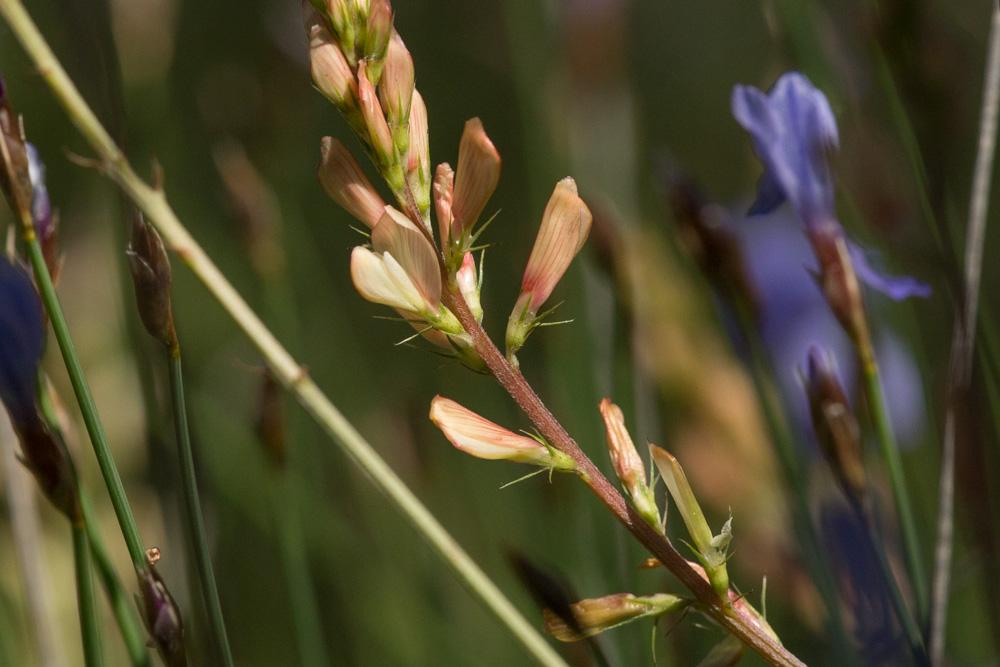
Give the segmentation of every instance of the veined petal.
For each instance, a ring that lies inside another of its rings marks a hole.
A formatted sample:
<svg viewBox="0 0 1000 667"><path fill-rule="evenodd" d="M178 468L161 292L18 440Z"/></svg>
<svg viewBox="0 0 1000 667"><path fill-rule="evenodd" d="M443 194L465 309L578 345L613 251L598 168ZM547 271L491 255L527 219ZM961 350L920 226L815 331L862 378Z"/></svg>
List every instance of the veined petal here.
<svg viewBox="0 0 1000 667"><path fill-rule="evenodd" d="M614 468L619 479L628 487L636 481L643 482L645 477L645 468L632 439L625 425L624 416L620 408L605 397L600 403L599 407L605 426L607 444Z"/></svg>
<svg viewBox="0 0 1000 667"><path fill-rule="evenodd" d="M451 400L437 395L431 403L430 419L456 448L475 457L491 460L503 459L548 467L555 465L555 461L549 449L532 438L514 433L492 422Z"/></svg>
<svg viewBox="0 0 1000 667"><path fill-rule="evenodd" d="M403 214L391 206L386 206L382 216L372 231L372 245L376 251L390 254L402 267L418 290L430 311L436 311L440 303L442 284L436 252L419 228Z"/></svg>
<svg viewBox="0 0 1000 667"><path fill-rule="evenodd" d="M337 139L325 136L321 141L321 162L318 173L320 181L328 195L349 213L370 228L374 227L383 214L386 204L365 175L349 150Z"/></svg>
<svg viewBox="0 0 1000 667"><path fill-rule="evenodd" d="M458 235L469 229L475 224L496 188L500 177L501 163L500 155L487 135L480 118L473 118L466 122L460 143L458 162L455 178L453 209L456 229L453 234Z"/></svg>
<svg viewBox="0 0 1000 667"><path fill-rule="evenodd" d="M913 297L928 298L932 293L931 287L915 278L907 276L887 276L874 269L867 259L864 251L859 245L849 242L848 247L850 256L856 272L861 281L870 287L897 301Z"/></svg>
<svg viewBox="0 0 1000 667"><path fill-rule="evenodd" d="M452 227L454 220L452 209L454 190L454 172L448 163L442 163L437 166L433 186L435 210L439 231L439 238L442 248L447 248L451 241Z"/></svg>
<svg viewBox="0 0 1000 667"><path fill-rule="evenodd" d="M340 108L353 106L357 98L357 83L353 72L345 56L317 15L310 17L313 22L308 28L310 40L310 60L312 77L318 89L332 102Z"/></svg>
<svg viewBox="0 0 1000 667"><path fill-rule="evenodd" d="M369 301L402 310L420 312L427 306L421 296L404 271L394 259L388 254L379 255L360 245L352 250L350 270L353 284L362 297Z"/></svg>
<svg viewBox="0 0 1000 667"><path fill-rule="evenodd" d="M431 174L430 169L428 121L426 105L418 90L413 90L409 118L409 143L406 155L406 179L416 199L416 203L422 214L426 213L430 205Z"/></svg>
<svg viewBox="0 0 1000 667"><path fill-rule="evenodd" d="M575 181L568 177L561 180L556 186L544 212L539 231L522 280L522 294L531 294L529 310L534 313L546 301L585 242L589 233L592 221L591 212L578 194Z"/></svg>

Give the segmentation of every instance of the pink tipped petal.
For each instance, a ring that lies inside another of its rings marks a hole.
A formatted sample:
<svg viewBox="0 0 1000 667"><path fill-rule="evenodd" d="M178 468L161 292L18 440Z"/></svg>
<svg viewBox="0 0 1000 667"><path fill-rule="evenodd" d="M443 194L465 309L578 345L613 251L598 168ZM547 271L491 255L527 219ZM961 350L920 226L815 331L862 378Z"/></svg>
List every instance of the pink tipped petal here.
<svg viewBox="0 0 1000 667"><path fill-rule="evenodd" d="M442 163L437 166L434 180L433 189L436 215L439 228L440 242L443 248L447 247L451 240L451 231L454 220L452 208L454 189L454 173L449 164Z"/></svg>
<svg viewBox="0 0 1000 667"><path fill-rule="evenodd" d="M321 142L321 162L318 174L320 181L328 195L349 213L370 228L374 226L384 213L385 203L362 171L360 166L345 146L339 141L331 137L324 137Z"/></svg>
<svg viewBox="0 0 1000 667"><path fill-rule="evenodd" d="M372 244L375 251L389 254L397 261L419 291L430 312L436 312L440 304L442 284L436 252L419 228L403 214L391 206L386 206L382 216L372 231Z"/></svg>
<svg viewBox="0 0 1000 667"><path fill-rule="evenodd" d="M389 255L379 256L367 248L359 246L352 251L350 268L352 281L356 289L363 298L369 301L402 310L419 312L426 307L422 297L398 263Z"/></svg>
<svg viewBox="0 0 1000 667"><path fill-rule="evenodd" d="M479 118L474 118L466 122L460 143L458 163L455 179L453 210L456 225L452 234L456 236L469 229L475 224L496 188L500 177L501 163L500 155L487 135Z"/></svg>
<svg viewBox="0 0 1000 667"><path fill-rule="evenodd" d="M369 133L369 142L381 164L390 164L394 155L394 147L391 132L373 86L366 73L366 61L361 61L358 66L358 95L362 116Z"/></svg>
<svg viewBox="0 0 1000 667"><path fill-rule="evenodd" d="M312 77L319 90L338 107L351 106L357 97L357 86L354 74L341 50L334 41L328 30L318 22L318 17L314 17L315 22L309 27L310 45L310 60Z"/></svg>
<svg viewBox="0 0 1000 667"><path fill-rule="evenodd" d="M592 219L590 210L578 195L575 181L567 176L557 184L545 210L537 237L525 271L522 283L522 293L530 294L530 312L536 312L549 297L576 255L584 245L590 230Z"/></svg>
<svg viewBox="0 0 1000 667"><path fill-rule="evenodd" d="M503 459L532 464L547 465L551 457L547 448L530 437L516 434L484 418L450 399L438 396L431 402L430 419L456 448L475 457L492 460Z"/></svg>
<svg viewBox="0 0 1000 667"><path fill-rule="evenodd" d="M414 89L414 66L412 58L398 33L393 31L390 39L383 73L378 86L379 98L391 125L405 125L408 121Z"/></svg>
<svg viewBox="0 0 1000 667"><path fill-rule="evenodd" d="M644 482L645 468L632 439L625 425L624 416L620 408L605 397L601 402L599 408L605 425L608 448L617 476L628 487L637 482Z"/></svg>
<svg viewBox="0 0 1000 667"><path fill-rule="evenodd" d="M405 167L407 181L413 191L419 208L423 211L429 208L431 183L427 110L424 100L418 91L414 89L412 97L409 115L409 142L407 150Z"/></svg>

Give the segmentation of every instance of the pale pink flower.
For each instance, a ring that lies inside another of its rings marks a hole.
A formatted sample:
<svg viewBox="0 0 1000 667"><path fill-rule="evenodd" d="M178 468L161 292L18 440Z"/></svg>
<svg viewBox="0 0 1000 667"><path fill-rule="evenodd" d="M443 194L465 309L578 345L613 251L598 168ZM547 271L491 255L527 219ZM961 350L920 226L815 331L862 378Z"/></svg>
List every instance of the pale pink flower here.
<svg viewBox="0 0 1000 667"><path fill-rule="evenodd" d="M374 88L367 74L367 61L361 61L358 66L357 80L358 84L358 97L363 119L368 130L370 146L378 159L383 166L392 164L395 157L394 145L391 133Z"/></svg>
<svg viewBox="0 0 1000 667"><path fill-rule="evenodd" d="M418 90L413 90L409 115L408 138L408 146L406 154L405 171L406 180L416 200L416 204L422 215L429 216L431 181L427 109L424 101Z"/></svg>
<svg viewBox="0 0 1000 667"><path fill-rule="evenodd" d="M549 447L528 436L516 434L492 422L451 400L437 395L431 403L430 419L456 448L475 457L492 460L507 460L567 471L575 470L575 464L568 456Z"/></svg>
<svg viewBox="0 0 1000 667"><path fill-rule="evenodd" d="M448 163L442 163L437 166L433 184L433 195L435 206L435 211L438 224L440 242L443 249L448 248L454 217L452 211L452 207L454 191L454 182L455 174Z"/></svg>
<svg viewBox="0 0 1000 667"><path fill-rule="evenodd" d="M347 148L337 139L325 136L321 141L321 161L318 173L320 182L329 196L354 217L370 228L374 226L382 216L386 205Z"/></svg>
<svg viewBox="0 0 1000 667"><path fill-rule="evenodd" d="M452 209L454 221L451 237L456 239L475 224L496 188L500 177L501 163L500 155L487 135L479 118L473 118L466 122L460 143Z"/></svg>
<svg viewBox="0 0 1000 667"><path fill-rule="evenodd" d="M379 98L389 124L395 136L401 128L404 137L408 131L408 123L414 87L414 66L412 58L403 41L397 32L393 31L389 44L383 72L378 87ZM400 149L405 152L405 145Z"/></svg>
<svg viewBox="0 0 1000 667"><path fill-rule="evenodd" d="M480 292L479 277L473 254L468 251L464 256L462 264L456 274L456 281L463 297L477 321L481 321L483 316L483 311L480 300Z"/></svg>
<svg viewBox="0 0 1000 667"><path fill-rule="evenodd" d="M353 72L342 50L334 41L328 30L318 22L312 22L309 28L310 46L310 61L312 77L317 87L333 104L342 109L354 106L358 96L357 83ZM318 21L314 14L314 20Z"/></svg>

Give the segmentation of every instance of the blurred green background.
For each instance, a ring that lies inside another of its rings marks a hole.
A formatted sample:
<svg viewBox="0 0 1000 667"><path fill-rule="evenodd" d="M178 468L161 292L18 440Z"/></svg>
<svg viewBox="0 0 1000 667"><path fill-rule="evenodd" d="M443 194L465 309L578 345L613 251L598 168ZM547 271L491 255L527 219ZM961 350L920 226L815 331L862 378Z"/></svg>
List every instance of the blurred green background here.
<svg viewBox="0 0 1000 667"><path fill-rule="evenodd" d="M786 504L750 383L729 343L698 269L680 250L662 194L661 167L666 159L698 178L711 198L736 211L750 200L758 170L745 135L728 113L734 83L768 86L785 69L801 69L830 96L844 147L836 161L845 223L897 269L933 283L934 297L910 304L875 303L882 323L893 326L918 361L926 397L923 428L904 454L928 562L931 552L939 438L956 273L976 140L989 2L703 2L398 0L395 22L416 62L417 84L429 107L432 161L455 161L463 121L479 115L504 159L504 175L489 208L500 212L489 232L483 300L488 331L500 338L546 198L557 180L570 173L627 250L611 267L599 234L558 289L562 315L575 323L537 332L520 357L525 373L584 449L610 473L596 402L608 394L622 405L636 442L654 441L677 452L716 520L735 513L734 580L756 601L767 575L769 618L791 650L811 664L833 664L815 593L797 564ZM542 477L499 491L521 468L469 459L452 449L426 418L430 398L440 392L513 429L529 426L497 384L417 347L393 346L411 332L353 293L346 259L359 237L315 181L320 136L334 134L361 154L346 124L310 84L300 6L284 1L31 0L29 9L85 95L125 144L133 164L146 176L161 166L164 187L179 217L341 409L533 622L541 615L507 563L514 550L561 574L581 596L678 589L663 571L636 569L644 554L578 482ZM138 327L123 263L125 209L108 180L66 158L90 154L6 29L0 26L0 70L48 169L50 194L60 212L65 259L59 291L147 543L162 549L161 571L188 614L194 664L212 662L186 581L174 441L168 425L161 358ZM333 665L525 665L527 657L305 415L289 404L292 485L301 514L326 644ZM283 501L254 430L263 367L257 354L188 271L175 265L175 308L185 357L193 434L224 611L238 665L298 664L274 510ZM1000 636L996 553L997 417L988 391L995 374L977 364L974 435L960 453L956 571L950 643L956 665L995 664ZM0 513L0 663L23 666L35 660L6 513ZM69 535L62 520L42 503L45 559L69 664L80 663ZM657 664L695 665L720 634L690 620L660 625ZM74 451L125 580L129 563L84 433L78 426ZM640 622L601 638L612 664L650 664L650 626ZM997 318L998 234L989 231L982 293L984 322ZM47 360L74 423L79 419L57 352ZM814 460L812 496L817 508L837 493ZM112 665L125 660L108 617L105 645ZM589 665L586 649L571 646L567 658Z"/></svg>

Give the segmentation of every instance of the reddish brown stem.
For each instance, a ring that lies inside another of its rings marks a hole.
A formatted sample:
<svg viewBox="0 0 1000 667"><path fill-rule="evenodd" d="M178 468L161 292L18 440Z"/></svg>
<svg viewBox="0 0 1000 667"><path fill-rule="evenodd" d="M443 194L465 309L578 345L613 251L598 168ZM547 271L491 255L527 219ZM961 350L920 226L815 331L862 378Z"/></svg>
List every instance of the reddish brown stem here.
<svg viewBox="0 0 1000 667"><path fill-rule="evenodd" d="M786 667L805 667L803 663L783 647L762 628L756 620L727 603L723 603L709 584L664 537L654 530L634 512L617 489L601 472L544 404L521 373L509 363L474 317L457 288L452 285L448 275L443 275L447 288L442 296L444 303L457 317L469 335L477 352L501 384L550 444L574 459L581 477L597 497L634 536L671 572L694 594L720 625L755 651L771 665Z"/></svg>

